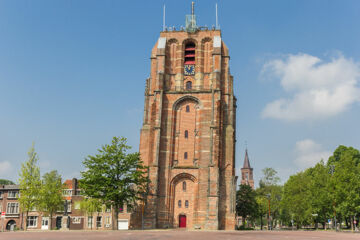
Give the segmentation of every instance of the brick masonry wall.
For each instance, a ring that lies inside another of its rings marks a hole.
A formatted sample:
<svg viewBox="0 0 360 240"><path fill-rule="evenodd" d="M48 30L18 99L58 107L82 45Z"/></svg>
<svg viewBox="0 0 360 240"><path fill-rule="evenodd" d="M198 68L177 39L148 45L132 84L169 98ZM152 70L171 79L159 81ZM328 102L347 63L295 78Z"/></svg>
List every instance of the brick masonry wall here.
<svg viewBox="0 0 360 240"><path fill-rule="evenodd" d="M150 195L147 201L144 213L145 228L175 228L179 226L179 215L186 215L188 228L203 229L235 229L235 117L236 99L233 94L232 77L229 73L229 60L228 49L222 41L221 47L214 45L214 37L222 37L219 30L209 31L205 30L191 34L183 31L165 32L160 33L160 39L153 49L151 57L151 76L146 82L144 110L144 120L140 140L140 152L142 160L149 167L150 189ZM185 45L192 41L195 45L195 76L184 76L184 53ZM188 81L192 81L192 90L185 89ZM183 192L181 185L185 181L187 185L187 190ZM189 200L189 207L185 208L185 200ZM180 199L182 203L180 208L178 204ZM188 105L190 112L185 112ZM133 216L140 217L139 212ZM189 133L185 139L185 131ZM162 45L165 37L166 44Z"/></svg>

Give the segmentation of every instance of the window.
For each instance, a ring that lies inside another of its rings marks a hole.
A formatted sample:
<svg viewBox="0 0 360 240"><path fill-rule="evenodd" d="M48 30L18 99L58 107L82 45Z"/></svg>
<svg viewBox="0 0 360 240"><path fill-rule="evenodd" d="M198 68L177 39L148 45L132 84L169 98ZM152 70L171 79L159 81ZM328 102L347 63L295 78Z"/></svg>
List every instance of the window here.
<svg viewBox="0 0 360 240"><path fill-rule="evenodd" d="M75 224L80 224L81 222L81 217L73 217L72 219L72 223Z"/></svg>
<svg viewBox="0 0 360 240"><path fill-rule="evenodd" d="M63 195L66 196L71 196L72 194L72 190L70 189L67 189L63 190Z"/></svg>
<svg viewBox="0 0 360 240"><path fill-rule="evenodd" d="M0 199L4 198L3 197L3 193L4 192L0 191Z"/></svg>
<svg viewBox="0 0 360 240"><path fill-rule="evenodd" d="M69 213L71 213L72 205L68 200L67 211Z"/></svg>
<svg viewBox="0 0 360 240"><path fill-rule="evenodd" d="M188 104L186 107L186 112L190 112L190 108Z"/></svg>
<svg viewBox="0 0 360 240"><path fill-rule="evenodd" d="M48 226L49 224L49 218L47 217L42 217L42 226Z"/></svg>
<svg viewBox="0 0 360 240"><path fill-rule="evenodd" d="M28 216L27 219L27 227L37 227L37 221L38 217L36 216Z"/></svg>
<svg viewBox="0 0 360 240"><path fill-rule="evenodd" d="M188 157L188 153L186 151L184 154L184 159L187 159Z"/></svg>
<svg viewBox="0 0 360 240"><path fill-rule="evenodd" d="M19 203L11 202L13 203L8 203L7 205L7 209L6 213L9 214L18 214L19 212Z"/></svg>
<svg viewBox="0 0 360 240"><path fill-rule="evenodd" d="M110 227L111 221L111 217L110 216L106 216L105 219L105 225L106 227Z"/></svg>
<svg viewBox="0 0 360 240"><path fill-rule="evenodd" d="M93 222L93 217L92 216L88 216L88 228L92 228Z"/></svg>
<svg viewBox="0 0 360 240"><path fill-rule="evenodd" d="M187 200L185 200L185 208L188 208L189 206L189 201Z"/></svg>
<svg viewBox="0 0 360 240"><path fill-rule="evenodd" d="M195 44L191 42L189 43L187 43L185 47L185 51L184 58L185 56L184 63L186 65L194 65L195 63Z"/></svg>
<svg viewBox="0 0 360 240"><path fill-rule="evenodd" d="M185 138L188 138L188 130L185 130L185 134L184 132Z"/></svg>
<svg viewBox="0 0 360 240"><path fill-rule="evenodd" d="M19 196L19 192L17 191L9 191L8 194L8 198L18 198Z"/></svg>
<svg viewBox="0 0 360 240"><path fill-rule="evenodd" d="M181 208L181 200L178 200L178 207Z"/></svg>
<svg viewBox="0 0 360 240"><path fill-rule="evenodd" d="M76 210L80 209L80 203L78 200L76 203L75 201L74 208L74 209L78 209Z"/></svg>
<svg viewBox="0 0 360 240"><path fill-rule="evenodd" d="M111 211L111 206L106 206L105 212L110 213Z"/></svg>
<svg viewBox="0 0 360 240"><path fill-rule="evenodd" d="M182 187L184 192L185 190L186 192L186 182L184 181Z"/></svg>
<svg viewBox="0 0 360 240"><path fill-rule="evenodd" d="M96 227L98 228L102 226L102 217L101 216L97 216L96 221Z"/></svg>
<svg viewBox="0 0 360 240"><path fill-rule="evenodd" d="M186 90L191 90L192 88L192 83L193 82L189 81L187 82L186 83Z"/></svg>

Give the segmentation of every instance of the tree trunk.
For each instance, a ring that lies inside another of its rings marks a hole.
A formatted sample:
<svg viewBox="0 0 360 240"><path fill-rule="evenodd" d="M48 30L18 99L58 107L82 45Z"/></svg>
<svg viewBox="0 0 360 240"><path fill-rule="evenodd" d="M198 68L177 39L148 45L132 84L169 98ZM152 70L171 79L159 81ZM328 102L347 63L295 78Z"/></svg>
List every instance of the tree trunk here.
<svg viewBox="0 0 360 240"><path fill-rule="evenodd" d="M30 211L26 211L25 225L25 231L27 231L27 224L28 212Z"/></svg>
<svg viewBox="0 0 360 240"><path fill-rule="evenodd" d="M261 229L262 231L263 229L263 219L262 214L260 217Z"/></svg>
<svg viewBox="0 0 360 240"><path fill-rule="evenodd" d="M338 220L339 222L339 231L341 231L342 227L342 219L340 216Z"/></svg>
<svg viewBox="0 0 360 240"><path fill-rule="evenodd" d="M49 223L49 230L52 230L52 218L53 214L54 213L50 212L50 217L48 225Z"/></svg>
<svg viewBox="0 0 360 240"><path fill-rule="evenodd" d="M23 226L24 216L23 212L21 212L21 227L20 225L21 230L24 230Z"/></svg>
<svg viewBox="0 0 360 240"><path fill-rule="evenodd" d="M115 209L115 219L116 221L114 225L114 230L119 230L117 229L118 221L119 208L118 204Z"/></svg>

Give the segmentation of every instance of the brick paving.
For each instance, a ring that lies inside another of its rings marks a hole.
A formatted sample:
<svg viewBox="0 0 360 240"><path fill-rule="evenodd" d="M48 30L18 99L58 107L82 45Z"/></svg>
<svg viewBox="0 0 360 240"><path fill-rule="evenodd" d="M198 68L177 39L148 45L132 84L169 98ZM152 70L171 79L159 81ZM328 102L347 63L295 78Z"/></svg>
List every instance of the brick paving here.
<svg viewBox="0 0 360 240"><path fill-rule="evenodd" d="M176 240L198 240L202 239L209 240L215 240L219 239L224 240L242 239L261 240L313 240L335 240L360 239L360 233L341 233L317 231L274 231L270 232L264 231L192 231L166 230L160 230L158 231L70 231L66 232L56 231L28 232L8 232L0 233L0 240L4 239L9 240L61 240L65 239L70 240L96 240L100 239L113 240L169 240L167 239Z"/></svg>

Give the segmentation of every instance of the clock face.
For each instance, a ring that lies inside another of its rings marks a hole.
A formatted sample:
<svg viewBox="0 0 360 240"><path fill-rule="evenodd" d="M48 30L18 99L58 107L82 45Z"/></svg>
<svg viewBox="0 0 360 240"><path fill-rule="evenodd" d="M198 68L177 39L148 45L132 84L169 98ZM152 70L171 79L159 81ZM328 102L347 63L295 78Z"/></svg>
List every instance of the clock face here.
<svg viewBox="0 0 360 240"><path fill-rule="evenodd" d="M194 75L195 73L195 65L184 65L184 74L187 75Z"/></svg>

